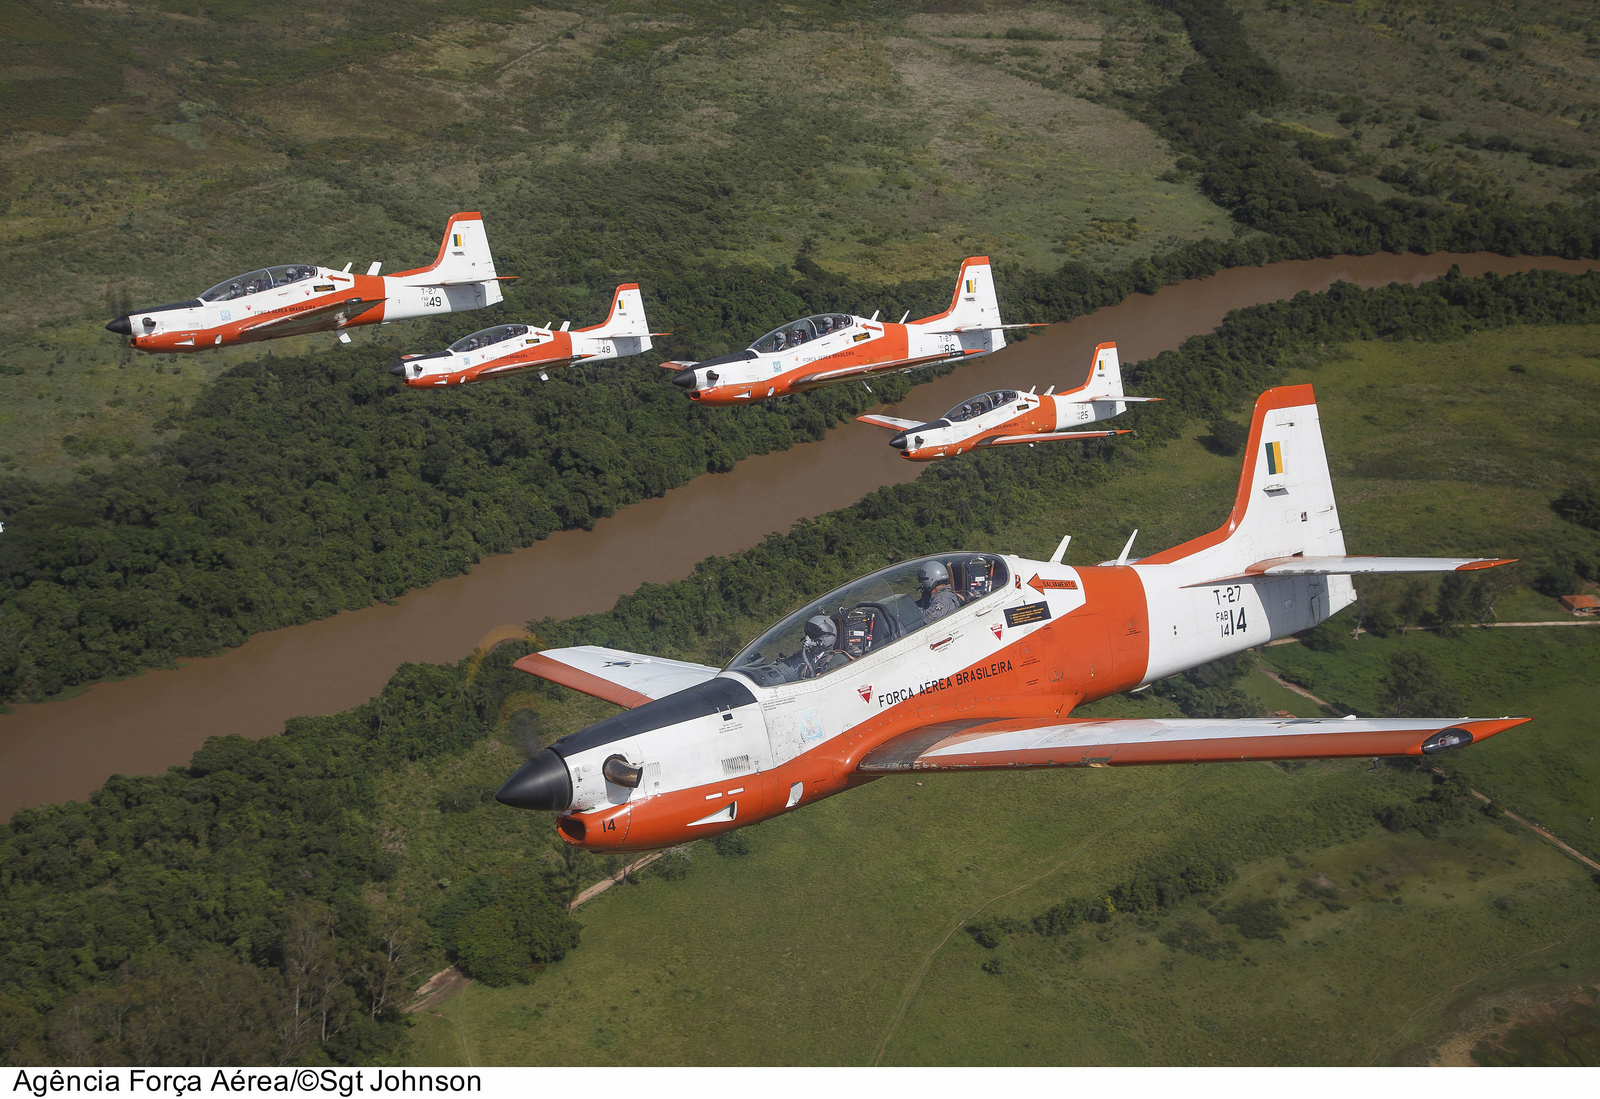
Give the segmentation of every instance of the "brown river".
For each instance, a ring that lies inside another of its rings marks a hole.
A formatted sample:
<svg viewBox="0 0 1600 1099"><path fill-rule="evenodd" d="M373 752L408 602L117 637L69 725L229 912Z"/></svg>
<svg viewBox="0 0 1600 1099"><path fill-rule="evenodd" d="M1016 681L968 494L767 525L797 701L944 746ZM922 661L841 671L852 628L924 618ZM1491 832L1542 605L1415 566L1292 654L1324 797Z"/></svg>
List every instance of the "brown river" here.
<svg viewBox="0 0 1600 1099"><path fill-rule="evenodd" d="M847 422L818 442L744 460L727 474L705 475L664 495L620 510L590 531L560 532L528 548L484 560L468 574L410 592L398 601L254 636L238 649L124 680L100 683L70 699L16 707L0 717L0 821L20 806L84 798L113 774L153 773L185 761L211 736L235 733L254 738L275 734L290 716L339 712L374 696L401 662L451 662L505 636L518 636L528 620L602 611L644 582L666 582L686 576L699 559L743 550L796 521L848 505L881 485L910 481L925 467L901 460L880 429ZM1429 256L1381 254L1241 268L1167 287L1048 329L999 353L913 390L898 415L933 417L971 393L1000 386L1023 388L1080 381L1095 344L1114 340L1125 365L1178 346L1185 338L1212 330L1230 310L1326 288L1339 279L1367 286L1432 279L1458 262L1466 275L1545 268L1576 272L1600 266L1592 261L1444 254Z"/></svg>

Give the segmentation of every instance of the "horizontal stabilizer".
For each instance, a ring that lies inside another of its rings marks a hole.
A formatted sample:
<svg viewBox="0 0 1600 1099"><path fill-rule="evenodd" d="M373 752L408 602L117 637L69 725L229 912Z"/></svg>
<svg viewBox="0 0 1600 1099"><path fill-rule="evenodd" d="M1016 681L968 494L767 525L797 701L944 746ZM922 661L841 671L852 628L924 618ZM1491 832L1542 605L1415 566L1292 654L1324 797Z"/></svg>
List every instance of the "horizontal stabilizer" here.
<svg viewBox="0 0 1600 1099"><path fill-rule="evenodd" d="M717 668L596 646L579 646L545 651L520 658L513 666L528 673L621 706L632 708L710 680L720 673Z"/></svg>
<svg viewBox="0 0 1600 1099"><path fill-rule="evenodd" d="M921 426L927 421L912 420L886 416L869 414L857 416L856 421L897 431L907 431Z"/></svg>
<svg viewBox="0 0 1600 1099"><path fill-rule="evenodd" d="M1077 404L1094 403L1098 401L1116 401L1128 403L1162 402L1166 398L1156 397L1139 397L1120 394L1113 396L1081 396L1075 397L1057 396L1058 403Z"/></svg>
<svg viewBox="0 0 1600 1099"><path fill-rule="evenodd" d="M1480 741L1530 719L1506 718L1185 719L1089 719L1043 724L1015 721L942 723L903 733L868 752L856 769L865 774L883 774L913 771L942 771L1388 756L1430 754Z"/></svg>
<svg viewBox="0 0 1600 1099"><path fill-rule="evenodd" d="M974 446L983 447L1054 441L1076 440L1105 437L1129 432L1125 430L1099 430L1076 432L1051 432L993 437L979 440Z"/></svg>
<svg viewBox="0 0 1600 1099"><path fill-rule="evenodd" d="M1293 556L1276 558L1255 562L1239 573L1185 586L1196 587L1219 582L1266 577L1337 575L1393 573L1423 573L1482 570L1512 563L1515 559L1489 558L1418 558L1340 555L1336 556Z"/></svg>

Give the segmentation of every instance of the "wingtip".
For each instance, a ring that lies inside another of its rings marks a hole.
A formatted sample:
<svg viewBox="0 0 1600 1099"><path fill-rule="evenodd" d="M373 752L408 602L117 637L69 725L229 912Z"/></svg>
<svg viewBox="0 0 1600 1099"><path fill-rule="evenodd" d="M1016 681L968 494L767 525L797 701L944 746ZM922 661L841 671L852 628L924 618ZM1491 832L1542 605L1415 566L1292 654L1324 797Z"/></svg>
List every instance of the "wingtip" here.
<svg viewBox="0 0 1600 1099"><path fill-rule="evenodd" d="M1455 571L1474 571L1492 568L1516 562L1520 559L1508 558L1496 558L1471 561L1457 567Z"/></svg>

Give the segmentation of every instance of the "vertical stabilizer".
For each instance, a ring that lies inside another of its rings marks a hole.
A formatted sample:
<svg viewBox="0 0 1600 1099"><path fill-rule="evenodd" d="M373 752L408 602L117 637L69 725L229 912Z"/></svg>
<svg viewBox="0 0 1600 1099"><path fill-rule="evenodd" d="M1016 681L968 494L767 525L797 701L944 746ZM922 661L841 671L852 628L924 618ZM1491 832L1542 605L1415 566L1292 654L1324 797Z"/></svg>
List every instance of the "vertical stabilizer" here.
<svg viewBox="0 0 1600 1099"><path fill-rule="evenodd" d="M967 258L963 263L950 307L941 313L910 322L910 326L941 332L971 333L981 340L984 350L993 351L1003 348L1006 342L1000 328L1002 324L989 257L984 256Z"/></svg>
<svg viewBox="0 0 1600 1099"><path fill-rule="evenodd" d="M450 217L437 259L429 266L397 273L389 278L407 285L453 287L476 285L482 292L479 307L503 300L481 213L464 211Z"/></svg>
<svg viewBox="0 0 1600 1099"><path fill-rule="evenodd" d="M1344 540L1333 492L1313 389L1309 384L1268 389L1256 402L1235 502L1226 524L1209 533L1142 560L1146 564L1184 563L1209 576L1226 576L1242 572L1250 565L1270 558L1336 556L1345 554Z"/></svg>
<svg viewBox="0 0 1600 1099"><path fill-rule="evenodd" d="M630 283L619 286L615 291L610 311L605 321L597 326L576 330L597 337L648 337L650 333L640 290L637 284Z"/></svg>

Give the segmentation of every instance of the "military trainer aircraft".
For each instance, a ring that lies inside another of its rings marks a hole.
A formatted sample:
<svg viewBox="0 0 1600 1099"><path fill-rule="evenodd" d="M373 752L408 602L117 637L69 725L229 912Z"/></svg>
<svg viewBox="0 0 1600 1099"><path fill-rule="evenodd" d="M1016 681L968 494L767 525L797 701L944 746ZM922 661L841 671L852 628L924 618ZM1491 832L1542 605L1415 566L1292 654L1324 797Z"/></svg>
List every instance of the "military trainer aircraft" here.
<svg viewBox="0 0 1600 1099"><path fill-rule="evenodd" d="M221 282L192 300L132 311L106 324L107 330L129 337L132 348L155 353L185 353L312 332L338 330L341 342L349 342L348 327L482 308L500 302L503 297L479 212L462 212L450 217L437 259L429 266L380 277L381 262L373 262L365 275L358 275L309 264L290 264L256 270Z"/></svg>
<svg viewBox="0 0 1600 1099"><path fill-rule="evenodd" d="M458 385L525 371L536 371L541 379L548 380L548 371L582 360L612 359L639 354L652 348L652 336L664 333L649 333L639 286L631 283L617 287L608 318L597 326L569 331L569 321L556 330L509 323L478 331L453 343L445 350L423 355L405 355L389 371L410 386L419 387Z"/></svg>
<svg viewBox="0 0 1600 1099"><path fill-rule="evenodd" d="M547 650L518 660L521 670L630 708L553 743L509 777L496 795L506 806L559 811L558 831L570 843L593 849L632 850L664 847L773 817L886 775L909 772L1435 754L1491 737L1528 719L1463 717L1304 719L1074 719L1073 708L1314 626L1355 600L1350 574L1477 570L1507 563L1504 559L1359 557L1346 554L1311 385L1269 389L1256 403L1243 470L1230 518L1216 530L1142 559L1130 558L1132 538L1117 559L1089 568L1063 564L1067 538L1045 562L994 552L949 552L891 565L815 599L766 630L722 669L589 646Z"/></svg>
<svg viewBox="0 0 1600 1099"><path fill-rule="evenodd" d="M1128 402L1156 401L1162 399L1124 395L1115 343L1097 345L1086 382L1075 388L1055 395L1053 386L1041 395L1031 391L997 390L968 398L931 423L876 414L858 415L858 421L896 431L889 445L901 452L902 457L912 461L933 461L983 447L1103 437L1127 432L1115 430L1071 431L1071 427L1112 418L1124 412Z"/></svg>
<svg viewBox="0 0 1600 1099"><path fill-rule="evenodd" d="M891 323L840 313L823 314L792 321L759 338L746 350L699 362L669 361L660 365L675 372L673 383L688 390L690 398L707 404L730 405L755 401L948 361L979 357L1005 347L1004 329L1030 327L1026 324L1001 324L988 257L972 257L964 260L950 307L941 313L914 321Z"/></svg>

